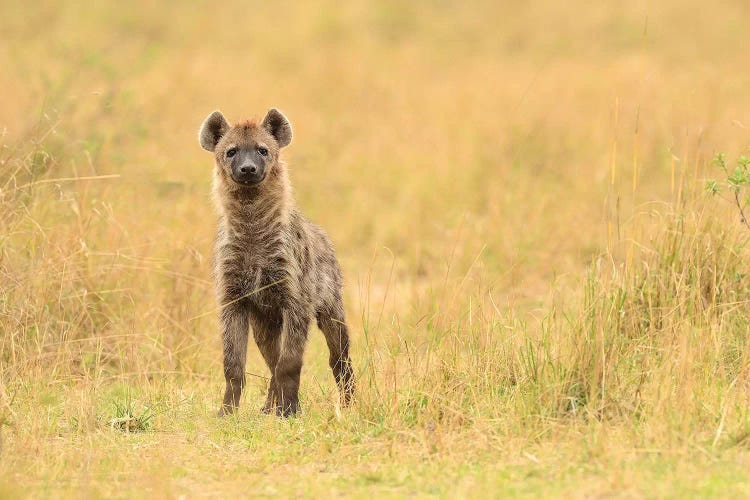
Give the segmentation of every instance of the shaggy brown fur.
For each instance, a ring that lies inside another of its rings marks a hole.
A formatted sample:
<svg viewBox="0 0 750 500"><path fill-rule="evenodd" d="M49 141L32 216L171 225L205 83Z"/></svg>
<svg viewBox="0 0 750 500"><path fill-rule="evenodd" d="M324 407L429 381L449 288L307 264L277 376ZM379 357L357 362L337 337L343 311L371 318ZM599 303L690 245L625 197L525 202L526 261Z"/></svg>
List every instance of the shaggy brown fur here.
<svg viewBox="0 0 750 500"><path fill-rule="evenodd" d="M261 411L286 416L295 414L299 408L298 394L303 357L310 321L314 318L325 336L330 353L329 363L340 391L342 404L348 404L353 394L354 383L349 351L349 338L342 301L342 277L331 241L322 229L308 220L295 208L286 166L279 158L280 149L290 143L292 132L288 121L279 111L271 109L261 124L246 121L231 128L221 113L216 111L205 120L199 132L200 146L215 154L214 195L219 215L219 225L215 251L215 275L221 318L226 389L219 415L235 412L245 383L245 368L249 326L252 328L254 339L271 372L267 398Z"/></svg>

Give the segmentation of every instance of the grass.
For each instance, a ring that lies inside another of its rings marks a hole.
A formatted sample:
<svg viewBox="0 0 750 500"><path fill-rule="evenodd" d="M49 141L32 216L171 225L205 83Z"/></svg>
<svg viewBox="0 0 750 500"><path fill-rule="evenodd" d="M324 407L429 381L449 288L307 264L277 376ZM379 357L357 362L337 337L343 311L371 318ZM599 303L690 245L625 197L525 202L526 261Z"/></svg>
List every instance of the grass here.
<svg viewBox="0 0 750 500"><path fill-rule="evenodd" d="M728 1L707 11L699 1L620 5L551 1L525 5L437 3L404 7L395 2L300 5L195 4L191 8L103 2L87 8L39 2L6 5L0 27L3 34L0 169L0 497L282 496L635 497L746 496L750 491L748 389L750 382L748 237L731 190L719 190L712 158L720 151L736 159L749 145L743 25L746 5ZM210 263L215 219L210 199L211 158L197 146L197 127L208 112L220 107L232 121L261 114L276 105L291 118L296 136L287 154L299 206L331 233L342 262L359 385L355 406L339 409L322 336L312 330L302 381L303 415L286 420L260 415L267 375L257 351L249 350L249 386L237 417L215 419L223 385Z"/></svg>

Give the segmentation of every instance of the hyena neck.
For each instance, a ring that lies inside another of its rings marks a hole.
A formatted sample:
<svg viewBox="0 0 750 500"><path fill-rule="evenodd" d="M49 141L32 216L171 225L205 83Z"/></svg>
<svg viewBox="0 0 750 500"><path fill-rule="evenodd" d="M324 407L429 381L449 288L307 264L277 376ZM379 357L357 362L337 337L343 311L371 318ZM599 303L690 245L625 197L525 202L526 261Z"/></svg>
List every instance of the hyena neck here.
<svg viewBox="0 0 750 500"><path fill-rule="evenodd" d="M214 189L220 217L225 228L237 236L241 237L249 247L264 246L268 243L277 240L271 235L284 231L291 223L294 207L291 186L285 169L279 169L259 186L249 188L243 187L239 188L229 180L216 175L214 183Z"/></svg>

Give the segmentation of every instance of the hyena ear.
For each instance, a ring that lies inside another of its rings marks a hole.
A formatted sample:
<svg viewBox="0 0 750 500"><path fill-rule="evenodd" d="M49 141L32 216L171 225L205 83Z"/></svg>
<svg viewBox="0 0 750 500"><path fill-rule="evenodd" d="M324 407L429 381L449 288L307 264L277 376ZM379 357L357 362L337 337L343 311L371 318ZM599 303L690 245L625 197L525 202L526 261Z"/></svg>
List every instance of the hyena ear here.
<svg viewBox="0 0 750 500"><path fill-rule="evenodd" d="M269 110L262 123L262 127L269 131L274 137L280 147L284 147L291 143L292 135L292 129L288 120L281 112L273 108Z"/></svg>
<svg viewBox="0 0 750 500"><path fill-rule="evenodd" d="M230 128L229 124L221 112L217 110L212 113L205 119L200 128L199 133L199 141L201 146L206 150L212 153L219 141Z"/></svg>

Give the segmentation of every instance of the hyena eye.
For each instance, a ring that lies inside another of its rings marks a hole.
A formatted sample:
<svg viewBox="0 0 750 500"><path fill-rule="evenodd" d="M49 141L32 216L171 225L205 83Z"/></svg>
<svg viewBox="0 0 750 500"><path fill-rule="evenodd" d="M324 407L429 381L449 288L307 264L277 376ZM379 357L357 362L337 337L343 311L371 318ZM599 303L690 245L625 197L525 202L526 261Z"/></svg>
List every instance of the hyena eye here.
<svg viewBox="0 0 750 500"><path fill-rule="evenodd" d="M268 154L268 149L264 147L258 147L257 149L258 153L262 156L267 156Z"/></svg>
<svg viewBox="0 0 750 500"><path fill-rule="evenodd" d="M229 158L233 157L237 153L237 149L236 148L232 148L228 150L227 149L226 156Z"/></svg>

